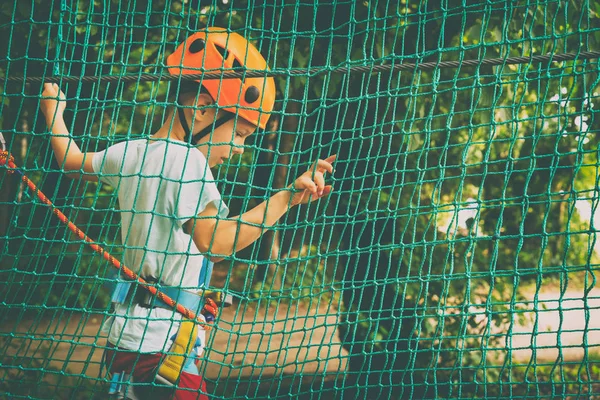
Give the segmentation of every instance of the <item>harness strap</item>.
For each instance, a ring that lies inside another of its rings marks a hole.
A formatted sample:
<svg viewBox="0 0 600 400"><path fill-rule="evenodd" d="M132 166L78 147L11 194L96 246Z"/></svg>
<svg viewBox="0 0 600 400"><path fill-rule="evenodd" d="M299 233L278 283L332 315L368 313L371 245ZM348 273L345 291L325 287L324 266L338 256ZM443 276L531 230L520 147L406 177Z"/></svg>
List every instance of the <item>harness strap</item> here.
<svg viewBox="0 0 600 400"><path fill-rule="evenodd" d="M160 285L160 291L180 304L198 314L202 309L204 305L204 297L200 294L202 293L185 290L175 286L164 286ZM144 307L151 308L158 308L171 309L168 304L156 297L149 295L146 291L138 289L138 286L132 286L127 296L129 298L133 298L134 302L139 304Z"/></svg>
<svg viewBox="0 0 600 400"><path fill-rule="evenodd" d="M191 358L190 356L193 350L197 340L197 325L192 321L186 320L181 322L175 338L169 351L158 368L157 373L157 379L160 378L166 379L171 384L176 384L186 364L186 360Z"/></svg>
<svg viewBox="0 0 600 400"><path fill-rule="evenodd" d="M192 141L194 145L206 136L207 136L213 131L217 129L234 118L234 113L226 112L225 116L217 120L212 124L206 127L202 130L193 136Z"/></svg>
<svg viewBox="0 0 600 400"><path fill-rule="evenodd" d="M184 142L190 142L190 135L191 137L191 144L195 145L202 139L213 131L217 129L224 124L228 122L234 118L234 113L227 112L225 116L215 121L211 124L203 129L199 132L192 136L190 128L185 118L184 112L182 107L178 107L177 112L180 123L185 133Z"/></svg>
<svg viewBox="0 0 600 400"><path fill-rule="evenodd" d="M202 265L200 271L198 281L198 287L205 290L209 288L213 269L214 263L206 257L204 257Z"/></svg>
<svg viewBox="0 0 600 400"><path fill-rule="evenodd" d="M232 295L226 293L220 290L206 290L192 291L186 290L173 286L160 286L160 291L180 304L189 309L197 313L202 313L203 307L208 307L214 313L218 310L212 310L217 306L228 307L232 305ZM133 302L147 308L157 308L172 309L168 303L164 302L158 298L153 296L142 290L137 286L132 285L124 300L119 303L127 303L128 299L133 299ZM207 299L212 300L213 304L207 303Z"/></svg>

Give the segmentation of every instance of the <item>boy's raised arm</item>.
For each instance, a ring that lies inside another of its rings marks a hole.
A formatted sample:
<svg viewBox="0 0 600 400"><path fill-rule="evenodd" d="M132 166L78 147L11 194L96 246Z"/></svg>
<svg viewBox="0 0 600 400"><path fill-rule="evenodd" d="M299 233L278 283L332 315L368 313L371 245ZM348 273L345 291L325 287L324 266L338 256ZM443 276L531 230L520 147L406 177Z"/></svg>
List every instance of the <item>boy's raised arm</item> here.
<svg viewBox="0 0 600 400"><path fill-rule="evenodd" d="M45 83L40 104L41 110L45 117L46 124L51 131L51 145L58 163L64 170L68 172L67 176L74 178L79 178L91 181L98 181L97 176L93 175L92 158L95 153L90 152L86 153L82 153L78 145L71 138L63 116L66 105L66 101L64 93L60 90L57 84Z"/></svg>
<svg viewBox="0 0 600 400"><path fill-rule="evenodd" d="M184 227L193 239L200 252L218 255L210 259L215 262L220 261L222 256L228 256L248 246L258 240L262 234L276 224L279 220L291 207L301 204L306 204L310 202L329 195L333 188L329 185L325 185L324 174L333 172L332 164L337 157L333 155L324 160L318 160L313 167L296 179L293 185L288 186L288 190L280 191L254 208L239 216L228 219L216 220L217 210L212 204L195 218L187 221Z"/></svg>

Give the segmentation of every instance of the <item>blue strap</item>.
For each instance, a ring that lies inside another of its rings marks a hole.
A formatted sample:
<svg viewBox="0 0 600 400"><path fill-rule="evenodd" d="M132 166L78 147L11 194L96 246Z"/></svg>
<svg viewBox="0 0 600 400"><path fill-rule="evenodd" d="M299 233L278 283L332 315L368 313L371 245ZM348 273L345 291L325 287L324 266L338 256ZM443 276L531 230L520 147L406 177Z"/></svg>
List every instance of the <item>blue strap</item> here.
<svg viewBox="0 0 600 400"><path fill-rule="evenodd" d="M183 290L181 288L173 286L160 286L159 290L178 303L195 312L199 313L204 305L203 297L195 293ZM214 263L204 256L199 275L198 285L199 289L209 289ZM134 283L130 281L122 281L116 283L110 300L114 303L125 303L129 292ZM161 308L171 309L173 308L156 297L152 305Z"/></svg>
<svg viewBox="0 0 600 400"><path fill-rule="evenodd" d="M133 282L120 281L122 282L117 282L113 290L112 296L111 298L111 302L116 303L124 303L126 300L127 295L131 287L132 283Z"/></svg>
<svg viewBox="0 0 600 400"><path fill-rule="evenodd" d="M179 287L169 286L158 286L159 291L163 293L178 303L195 312L198 314L204 305L203 297L196 293L184 290ZM133 283L131 282L118 282L113 292L111 300L112 302L122 304L127 302L128 293ZM172 307L158 298L153 296L151 306L156 307L172 310ZM146 290L142 288L135 288L138 290Z"/></svg>
<svg viewBox="0 0 600 400"><path fill-rule="evenodd" d="M179 287L167 286L160 286L158 289L163 293L180 304L197 314L201 311L204 305L204 298L196 293L183 290ZM171 306L165 303L155 296L152 305L155 307L165 308L171 310Z"/></svg>
<svg viewBox="0 0 600 400"><path fill-rule="evenodd" d="M210 285L210 282L212 274L214 263L209 260L208 258L204 257L202 265L199 276L199 280L198 284L200 289L208 289Z"/></svg>
<svg viewBox="0 0 600 400"><path fill-rule="evenodd" d="M191 356L188 356L183 367L182 372L185 372L194 375L199 375L198 367L196 366L195 361L195 357Z"/></svg>
<svg viewBox="0 0 600 400"><path fill-rule="evenodd" d="M121 378L123 374L119 373L114 373L112 376L108 394L116 394L120 392Z"/></svg>
<svg viewBox="0 0 600 400"><path fill-rule="evenodd" d="M112 376L110 385L109 390L109 395L114 395L118 398L129 398L126 395L128 390L133 390L128 388L129 384L129 379L130 375L124 372L120 373L114 373Z"/></svg>

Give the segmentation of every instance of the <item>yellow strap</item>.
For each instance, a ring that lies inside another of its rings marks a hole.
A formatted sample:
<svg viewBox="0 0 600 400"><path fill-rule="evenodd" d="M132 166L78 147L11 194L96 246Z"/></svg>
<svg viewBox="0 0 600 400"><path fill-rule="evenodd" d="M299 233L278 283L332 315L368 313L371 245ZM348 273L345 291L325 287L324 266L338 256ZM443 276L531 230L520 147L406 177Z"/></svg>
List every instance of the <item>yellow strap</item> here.
<svg viewBox="0 0 600 400"><path fill-rule="evenodd" d="M158 375L174 384L176 383L180 375L186 360L186 359L192 350L197 340L197 324L189 320L184 320L181 323L175 339L167 355L161 364L158 369Z"/></svg>

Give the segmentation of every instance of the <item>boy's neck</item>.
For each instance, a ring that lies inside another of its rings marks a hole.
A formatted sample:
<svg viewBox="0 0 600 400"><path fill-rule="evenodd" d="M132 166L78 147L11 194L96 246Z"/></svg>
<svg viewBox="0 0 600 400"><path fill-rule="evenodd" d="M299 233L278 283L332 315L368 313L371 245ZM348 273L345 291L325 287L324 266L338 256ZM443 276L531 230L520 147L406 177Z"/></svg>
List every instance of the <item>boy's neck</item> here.
<svg viewBox="0 0 600 400"><path fill-rule="evenodd" d="M179 118L174 118L174 114L175 113L171 112L166 120L160 128L153 134L151 136L152 139L171 139L175 140L184 141L185 137L185 133L178 119Z"/></svg>

